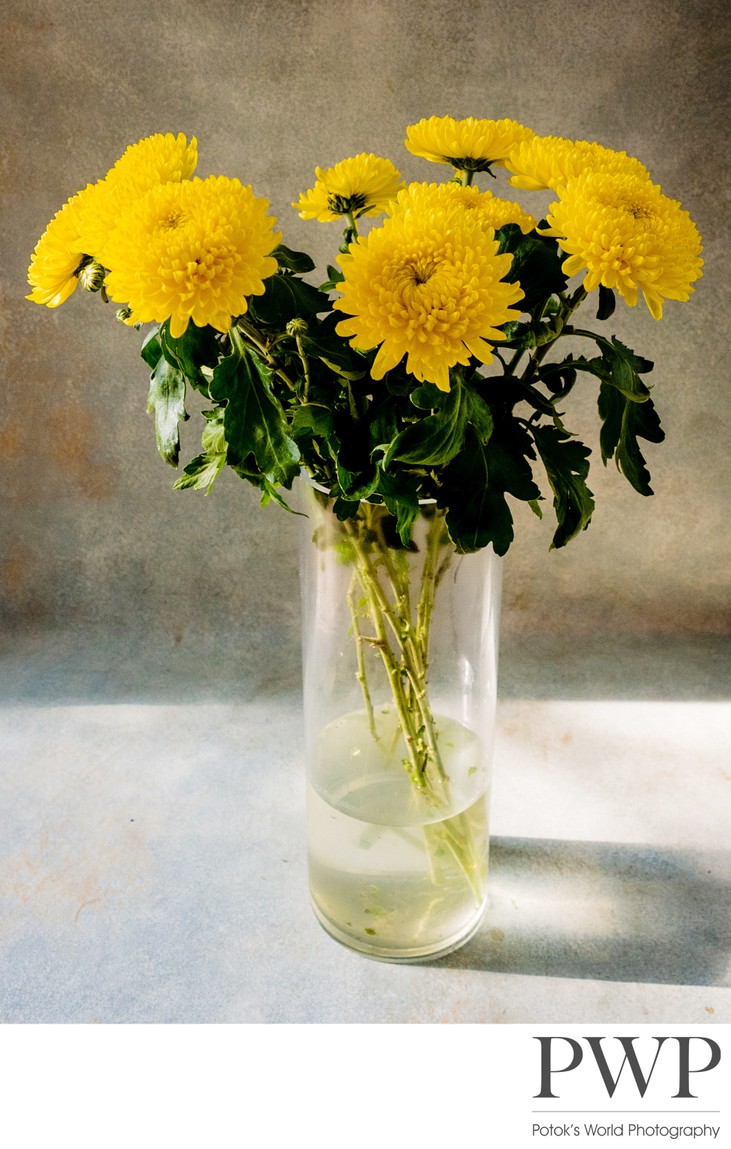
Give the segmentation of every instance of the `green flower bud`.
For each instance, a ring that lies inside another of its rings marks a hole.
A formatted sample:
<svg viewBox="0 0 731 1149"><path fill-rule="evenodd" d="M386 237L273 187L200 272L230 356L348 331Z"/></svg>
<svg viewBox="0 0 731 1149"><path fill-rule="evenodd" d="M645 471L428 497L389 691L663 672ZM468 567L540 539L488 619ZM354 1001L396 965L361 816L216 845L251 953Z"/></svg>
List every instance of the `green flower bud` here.
<svg viewBox="0 0 731 1149"><path fill-rule="evenodd" d="M295 318L286 323L286 332L291 336L296 337L306 334L308 327L307 322L301 318Z"/></svg>
<svg viewBox="0 0 731 1149"><path fill-rule="evenodd" d="M78 271L77 274L80 285L86 290L90 292L98 292L103 286L106 273L106 269L96 260L89 258Z"/></svg>
<svg viewBox="0 0 731 1149"><path fill-rule="evenodd" d="M117 320L125 324L132 315L132 309L129 307L123 307L116 310L116 316Z"/></svg>

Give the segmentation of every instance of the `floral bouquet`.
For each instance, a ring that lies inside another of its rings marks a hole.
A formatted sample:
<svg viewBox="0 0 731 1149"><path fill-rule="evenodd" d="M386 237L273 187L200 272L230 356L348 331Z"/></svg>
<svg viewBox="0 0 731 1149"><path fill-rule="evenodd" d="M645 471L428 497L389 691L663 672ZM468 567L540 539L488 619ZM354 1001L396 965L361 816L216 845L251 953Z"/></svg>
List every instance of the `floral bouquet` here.
<svg viewBox="0 0 731 1149"><path fill-rule="evenodd" d="M445 168L445 181L404 183L390 159L360 153L317 172L314 185L293 204L302 218L345 228L334 263L313 284L311 257L284 245L267 202L233 177L196 178L197 141L169 134L153 136L131 146L104 177L70 198L50 223L31 257L29 300L55 309L80 286L120 305L116 318L135 328L150 324L140 352L151 372L148 401L162 458L177 467L188 388L205 397L200 452L186 464L174 487L209 491L225 466L284 507L295 478L306 474L334 529L320 532L351 573L348 596L353 665L373 743L392 742L411 789L433 809L450 810L452 776L429 693L430 637L437 593L452 558L488 548L503 556L514 538L513 501L526 503L540 518L544 500L536 473L550 490L556 522L551 545L561 548L588 526L595 506L588 480L590 449L567 428L563 407L580 377L591 376L598 386L599 445L602 462L612 459L639 494L652 494L641 441L659 443L664 437L646 378L653 365L615 338L576 322L576 312L585 302L601 325L611 317L618 295L632 308L641 296L654 320L661 318L665 301L687 301L702 268L700 235L686 211L657 186L639 160L595 143L540 135L513 121L426 118L406 129L407 151ZM441 843L474 890L480 868L464 813L443 825ZM475 181L501 173L513 188L550 195L535 216ZM383 675L393 734L379 730L375 678ZM585 340L589 354L557 353L560 339ZM410 585L410 555L421 555L417 584ZM414 532L427 507L426 535Z"/></svg>

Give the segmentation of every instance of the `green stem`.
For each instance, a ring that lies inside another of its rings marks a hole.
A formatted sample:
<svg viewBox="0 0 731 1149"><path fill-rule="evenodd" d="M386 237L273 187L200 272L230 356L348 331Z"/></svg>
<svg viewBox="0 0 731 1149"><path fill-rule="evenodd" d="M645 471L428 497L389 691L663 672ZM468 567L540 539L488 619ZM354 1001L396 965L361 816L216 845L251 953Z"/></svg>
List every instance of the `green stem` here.
<svg viewBox="0 0 731 1149"><path fill-rule="evenodd" d="M296 387L285 371L278 366L265 345L259 337L257 332L240 316L236 323L229 329L229 334L233 348L243 357L245 353L245 343L241 335L245 335L247 340L292 392L296 392Z"/></svg>
<svg viewBox="0 0 731 1149"><path fill-rule="evenodd" d="M366 707L367 716L370 733L375 743L380 740L376 726L372 701L367 678L363 645L366 640L360 629L360 625L357 605L355 601L355 585L357 576L354 572L347 594L347 601L351 616L353 632L356 643L357 670L356 677L360 685Z"/></svg>
<svg viewBox="0 0 731 1149"><path fill-rule="evenodd" d="M392 695L399 719L406 747L412 780L419 789L426 790L425 770L426 765L413 715L404 692L401 670L395 659L389 642L386 621L387 613L383 608L383 593L375 573L371 568L367 553L360 538L358 528L352 520L345 520L344 526L353 547L359 579L369 603L371 618L376 632L373 638L364 637L380 654L390 683Z"/></svg>
<svg viewBox="0 0 731 1149"><path fill-rule="evenodd" d="M371 616L376 632L375 639L367 639L380 653L388 674L408 751L411 775L416 784L433 798L444 801L447 779L438 744L436 725L427 693L425 649L421 646L425 636L427 640L433 602L422 608L421 637L417 636L412 620L408 587L408 569L398 572L376 515L382 513L366 506L363 520L346 520L344 525L353 546L359 578L370 605ZM383 568L391 584L394 603L389 602L379 577L378 566ZM426 586L435 587L435 573L427 578ZM365 541L360 535L364 525L367 533Z"/></svg>
<svg viewBox="0 0 731 1149"><path fill-rule="evenodd" d="M581 285L573 295L567 300L562 297L560 309L554 318L554 336L533 350L521 380L521 381L529 385L537 375L540 364L551 347L563 334L568 320L575 310L581 305L587 294ZM572 328L570 334L575 334Z"/></svg>
<svg viewBox="0 0 731 1149"><path fill-rule="evenodd" d="M304 349L301 335L298 332L295 336L295 340L299 356L303 366L304 381L303 398L303 402L307 403L309 395L310 383L309 361Z"/></svg>

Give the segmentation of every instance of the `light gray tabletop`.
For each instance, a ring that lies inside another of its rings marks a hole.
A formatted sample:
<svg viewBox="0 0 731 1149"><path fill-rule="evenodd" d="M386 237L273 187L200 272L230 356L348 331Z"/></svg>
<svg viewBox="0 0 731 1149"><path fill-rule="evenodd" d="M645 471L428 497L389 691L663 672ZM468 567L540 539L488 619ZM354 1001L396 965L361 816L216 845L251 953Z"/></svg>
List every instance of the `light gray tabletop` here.
<svg viewBox="0 0 731 1149"><path fill-rule="evenodd" d="M464 949L440 961L407 967L370 961L337 945L318 926L308 904L304 845L302 719L296 668L289 683L269 683L233 674L224 689L211 668L231 652L222 637L205 658L184 643L166 652L137 637L45 636L8 645L3 658L4 704L0 712L3 830L0 844L1 1018L3 1022L312 1023L369 1022L718 1022L730 1020L731 865L728 849L731 707L721 688L727 650L714 643L620 648L608 659L589 647L580 655L542 649L540 675L526 647L505 645L495 753L491 905L482 929ZM646 682L645 697L627 698L631 666ZM554 683L553 691L535 689L538 680Z"/></svg>

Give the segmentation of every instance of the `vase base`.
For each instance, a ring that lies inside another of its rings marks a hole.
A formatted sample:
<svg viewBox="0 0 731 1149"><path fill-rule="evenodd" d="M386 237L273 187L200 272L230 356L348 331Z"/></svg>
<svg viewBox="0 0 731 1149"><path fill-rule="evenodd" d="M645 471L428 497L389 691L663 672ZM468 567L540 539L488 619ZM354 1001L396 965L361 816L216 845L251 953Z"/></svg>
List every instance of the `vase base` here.
<svg viewBox="0 0 731 1149"><path fill-rule="evenodd" d="M417 964L435 960L446 956L454 952L471 940L482 924L487 906L487 899L466 926L455 935L426 945L403 946L390 948L373 942L370 939L352 935L328 918L321 910L313 898L311 902L315 916L326 933L341 945L370 959L395 964Z"/></svg>

